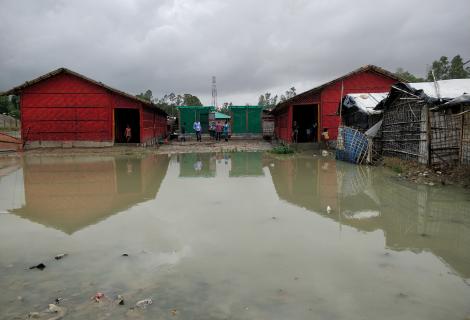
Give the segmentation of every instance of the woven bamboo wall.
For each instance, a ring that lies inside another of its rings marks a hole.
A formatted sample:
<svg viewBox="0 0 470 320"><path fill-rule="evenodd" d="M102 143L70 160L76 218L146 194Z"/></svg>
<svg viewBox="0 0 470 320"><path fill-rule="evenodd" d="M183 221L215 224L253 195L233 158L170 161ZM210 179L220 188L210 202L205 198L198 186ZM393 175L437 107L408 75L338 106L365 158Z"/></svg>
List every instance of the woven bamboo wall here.
<svg viewBox="0 0 470 320"><path fill-rule="evenodd" d="M407 160L419 161L420 157L420 144L427 142L426 136L423 137L422 133L426 133L427 120L422 118L422 111L425 106L424 102L410 97L410 95L402 94L397 96L394 102L383 112L382 135L382 151L385 156L389 156L396 157Z"/></svg>

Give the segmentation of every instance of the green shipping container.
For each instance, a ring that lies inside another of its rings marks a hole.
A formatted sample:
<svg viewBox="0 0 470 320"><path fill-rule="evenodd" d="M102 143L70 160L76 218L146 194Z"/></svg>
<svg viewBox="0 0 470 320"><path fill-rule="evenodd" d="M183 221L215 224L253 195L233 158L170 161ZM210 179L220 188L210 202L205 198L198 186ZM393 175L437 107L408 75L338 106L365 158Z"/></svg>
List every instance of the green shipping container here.
<svg viewBox="0 0 470 320"><path fill-rule="evenodd" d="M262 106L230 106L231 126L232 134L262 134Z"/></svg>
<svg viewBox="0 0 470 320"><path fill-rule="evenodd" d="M193 129L193 123L197 120L201 121L202 133L208 133L209 113L214 109L210 106L180 106L176 108L178 108L179 116L179 120L180 132L181 130L181 125L185 124L186 133L196 133Z"/></svg>

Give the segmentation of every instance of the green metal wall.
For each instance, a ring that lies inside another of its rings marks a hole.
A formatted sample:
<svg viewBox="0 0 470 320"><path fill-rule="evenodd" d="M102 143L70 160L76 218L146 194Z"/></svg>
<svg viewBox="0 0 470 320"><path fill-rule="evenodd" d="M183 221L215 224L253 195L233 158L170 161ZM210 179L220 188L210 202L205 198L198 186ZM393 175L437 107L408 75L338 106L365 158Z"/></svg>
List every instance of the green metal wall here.
<svg viewBox="0 0 470 320"><path fill-rule="evenodd" d="M262 130L261 116L262 112L262 106L230 106L230 113L232 118L231 125L232 133L237 134L242 134L246 133L255 134L261 134Z"/></svg>
<svg viewBox="0 0 470 320"><path fill-rule="evenodd" d="M207 134L208 130L208 120L209 114L212 110L212 107L206 106L178 106L179 115L179 119L180 131L182 123L186 123L186 133L196 133L193 129L193 125L194 121L198 120L201 122L202 132Z"/></svg>

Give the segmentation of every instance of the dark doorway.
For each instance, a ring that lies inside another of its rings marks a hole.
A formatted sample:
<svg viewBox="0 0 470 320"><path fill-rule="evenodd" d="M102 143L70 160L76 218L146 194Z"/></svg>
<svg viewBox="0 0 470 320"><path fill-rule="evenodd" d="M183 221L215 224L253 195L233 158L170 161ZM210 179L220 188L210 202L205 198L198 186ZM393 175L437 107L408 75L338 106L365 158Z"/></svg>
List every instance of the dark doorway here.
<svg viewBox="0 0 470 320"><path fill-rule="evenodd" d="M318 104L313 104L311 105L297 105L293 107L293 121L292 126L294 129L294 122L296 123L298 130L297 142L317 142L318 118Z"/></svg>
<svg viewBox="0 0 470 320"><path fill-rule="evenodd" d="M131 138L129 143L140 143L140 114L138 109L128 109L120 108L118 109L114 109L115 135L115 143L126 143L125 131L128 124L131 129Z"/></svg>

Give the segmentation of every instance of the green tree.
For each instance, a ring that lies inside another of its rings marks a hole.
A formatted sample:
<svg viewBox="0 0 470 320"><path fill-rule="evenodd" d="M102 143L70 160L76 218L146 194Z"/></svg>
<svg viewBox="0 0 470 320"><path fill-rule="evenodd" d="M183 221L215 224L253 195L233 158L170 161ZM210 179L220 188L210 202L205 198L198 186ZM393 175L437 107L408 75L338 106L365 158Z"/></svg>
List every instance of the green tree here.
<svg viewBox="0 0 470 320"><path fill-rule="evenodd" d="M0 114L7 114L9 113L9 109L10 101L8 96L0 96Z"/></svg>
<svg viewBox="0 0 470 320"><path fill-rule="evenodd" d="M153 101L153 95L151 90L147 90L145 93L141 93L137 95L137 97L151 102Z"/></svg>
<svg viewBox="0 0 470 320"><path fill-rule="evenodd" d="M13 117L18 118L20 117L19 106L19 99L17 96L13 95L11 96L0 96L0 114L4 114L9 115Z"/></svg>
<svg viewBox="0 0 470 320"><path fill-rule="evenodd" d="M220 112L228 115L230 112L230 106L234 105L231 103L233 102L225 102L218 108L218 112Z"/></svg>
<svg viewBox="0 0 470 320"><path fill-rule="evenodd" d="M202 104L198 97L190 94L184 94L183 97L183 104L189 106L202 106Z"/></svg>
<svg viewBox="0 0 470 320"><path fill-rule="evenodd" d="M403 79L408 82L413 83L419 82L423 82L426 80L422 78L414 75L408 71L400 67L399 67L394 74L402 79Z"/></svg>
<svg viewBox="0 0 470 320"><path fill-rule="evenodd" d="M277 103L278 99L278 95L273 96L270 92L266 92L265 94L260 95L258 102L258 105L263 106L263 109L270 109L274 108Z"/></svg>
<svg viewBox="0 0 470 320"><path fill-rule="evenodd" d="M470 77L470 73L466 70L464 68L463 61L460 55L456 55L451 61L449 71L449 79L461 79L468 78Z"/></svg>
<svg viewBox="0 0 470 320"><path fill-rule="evenodd" d="M285 92L285 95L281 95L280 102L283 102L295 96L296 96L296 89L295 87L291 87L290 89Z"/></svg>
<svg viewBox="0 0 470 320"><path fill-rule="evenodd" d="M450 67L448 59L446 56L443 56L438 60L433 61L431 68L428 73L427 77L427 81L431 81L438 80L442 80L449 79L449 73ZM432 73L434 70L434 78Z"/></svg>

